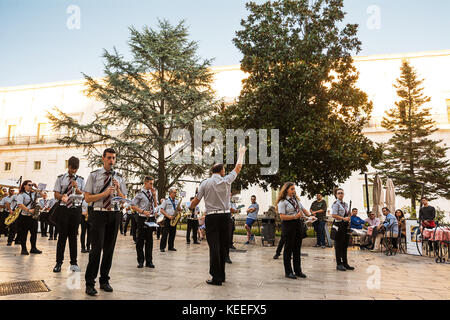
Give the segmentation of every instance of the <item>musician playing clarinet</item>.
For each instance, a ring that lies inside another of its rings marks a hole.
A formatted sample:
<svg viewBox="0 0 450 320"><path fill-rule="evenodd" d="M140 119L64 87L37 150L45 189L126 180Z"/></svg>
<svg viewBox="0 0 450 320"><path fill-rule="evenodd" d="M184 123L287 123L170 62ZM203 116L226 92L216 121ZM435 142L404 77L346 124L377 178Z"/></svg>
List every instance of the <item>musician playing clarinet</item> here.
<svg viewBox="0 0 450 320"><path fill-rule="evenodd" d="M37 188L37 185L30 180L25 180L22 184L20 188L19 193L16 199L17 205L21 210L18 220L18 224L19 238L21 242L22 249L21 254L24 255L29 255L26 245L27 235L30 231L30 236L31 248L30 253L35 254L41 254L42 252L36 246L38 224L38 220L32 217L35 212L35 206L39 196L41 196L41 191L37 190L33 192L33 187Z"/></svg>
<svg viewBox="0 0 450 320"><path fill-rule="evenodd" d="M100 289L106 292L112 292L113 289L109 283L110 278L109 273L111 267L114 250L122 214L117 205L114 205L112 200L114 195L124 198L127 193L125 182L121 175L112 170L116 160L116 151L110 147L104 150L102 158L103 163L103 167L90 173L85 186L85 201L89 203L93 201L93 211L88 217L88 222L91 228L91 250L89 253L89 261L87 266L85 275L86 287L86 294L93 296L97 294L95 287L95 281L97 277L100 263L100 257L103 250L99 281L100 285Z"/></svg>
<svg viewBox="0 0 450 320"><path fill-rule="evenodd" d="M60 201L56 222L57 228L59 233L59 237L57 242L56 259L56 264L52 272L60 272L63 262L67 238L69 243L70 257L70 270L76 272L80 272L80 269L77 263L77 240L78 230L81 220L82 211L81 206L81 201L78 205L70 195L82 195L82 191L84 184L84 178L80 176L76 175L79 167L79 159L72 156L68 161L68 171L65 173L58 176L55 183L54 190L54 196L56 200Z"/></svg>
<svg viewBox="0 0 450 320"><path fill-rule="evenodd" d="M132 201L131 208L137 212L137 233L136 250L137 254L138 268L143 268L145 259L146 267L155 268L152 262L153 234L154 228L146 225L145 223L151 221L155 222L154 216L155 216L157 204L157 200L156 191L153 186L154 184L154 178L147 176L144 180L143 188L138 192ZM144 246L145 248L145 255L144 252Z"/></svg>

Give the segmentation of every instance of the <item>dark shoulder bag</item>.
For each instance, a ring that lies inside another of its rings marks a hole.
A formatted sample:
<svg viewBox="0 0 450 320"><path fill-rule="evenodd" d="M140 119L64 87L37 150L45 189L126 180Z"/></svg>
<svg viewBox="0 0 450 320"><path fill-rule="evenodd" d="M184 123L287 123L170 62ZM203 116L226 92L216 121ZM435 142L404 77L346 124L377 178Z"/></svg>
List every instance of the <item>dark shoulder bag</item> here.
<svg viewBox="0 0 450 320"><path fill-rule="evenodd" d="M51 226L56 226L56 224L58 220L58 214L59 210L58 209L60 206L60 202L61 200L57 201L56 202L49 211L48 216L48 221ZM70 184L66 187L66 190L62 193L64 194L68 191Z"/></svg>
<svg viewBox="0 0 450 320"><path fill-rule="evenodd" d="M307 232L308 228L306 224L300 218L299 224L300 222L300 229L301 239L303 239L307 237ZM291 199L286 200L295 208L296 208L296 207L293 201L291 201ZM299 207L297 199L295 199L295 201L297 204L297 208L300 208Z"/></svg>

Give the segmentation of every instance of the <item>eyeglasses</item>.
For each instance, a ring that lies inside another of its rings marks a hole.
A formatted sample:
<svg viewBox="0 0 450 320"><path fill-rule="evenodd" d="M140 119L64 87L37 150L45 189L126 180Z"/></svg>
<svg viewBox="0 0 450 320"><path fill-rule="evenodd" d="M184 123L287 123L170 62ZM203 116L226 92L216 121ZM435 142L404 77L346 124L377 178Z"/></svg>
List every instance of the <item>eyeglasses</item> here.
<svg viewBox="0 0 450 320"><path fill-rule="evenodd" d="M340 194L345 194L342 192L338 192L337 194L339 195Z"/></svg>
<svg viewBox="0 0 450 320"><path fill-rule="evenodd" d="M31 184L27 184L27 186L34 186Z"/></svg>

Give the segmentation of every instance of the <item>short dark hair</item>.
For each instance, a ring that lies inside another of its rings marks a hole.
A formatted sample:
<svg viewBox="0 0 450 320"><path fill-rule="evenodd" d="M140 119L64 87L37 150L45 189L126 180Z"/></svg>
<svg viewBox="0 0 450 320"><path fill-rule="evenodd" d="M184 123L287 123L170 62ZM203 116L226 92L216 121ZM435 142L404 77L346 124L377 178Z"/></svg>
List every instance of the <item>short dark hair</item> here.
<svg viewBox="0 0 450 320"><path fill-rule="evenodd" d="M224 166L223 164L216 164L211 168L211 172L214 174L215 173L219 173L223 170Z"/></svg>
<svg viewBox="0 0 450 320"><path fill-rule="evenodd" d="M72 168L73 169L78 169L79 167L80 160L76 157L73 156L68 159L68 166Z"/></svg>
<svg viewBox="0 0 450 320"><path fill-rule="evenodd" d="M384 209L388 211L389 213L390 211L391 210L387 207L383 207L382 210Z"/></svg>
<svg viewBox="0 0 450 320"><path fill-rule="evenodd" d="M190 201L191 201L196 197L190 197Z"/></svg>
<svg viewBox="0 0 450 320"><path fill-rule="evenodd" d="M340 190L343 191L345 191L341 188L336 188L334 191L334 196L337 197L338 190L339 192Z"/></svg>
<svg viewBox="0 0 450 320"><path fill-rule="evenodd" d="M117 154L116 153L116 151L112 148L108 148L104 150L103 153L103 157L105 157L107 153Z"/></svg>
<svg viewBox="0 0 450 320"><path fill-rule="evenodd" d="M146 176L144 179L144 182L153 181L154 179L154 178L150 176Z"/></svg>
<svg viewBox="0 0 450 320"><path fill-rule="evenodd" d="M428 201L430 200L425 196L424 195L421 199L421 200L426 199Z"/></svg>
<svg viewBox="0 0 450 320"><path fill-rule="evenodd" d="M352 208L352 211L356 211L354 210L358 211L358 209L356 208Z"/></svg>
<svg viewBox="0 0 450 320"><path fill-rule="evenodd" d="M256 200L256 196L254 195L252 195L251 198L253 198L253 196Z"/></svg>

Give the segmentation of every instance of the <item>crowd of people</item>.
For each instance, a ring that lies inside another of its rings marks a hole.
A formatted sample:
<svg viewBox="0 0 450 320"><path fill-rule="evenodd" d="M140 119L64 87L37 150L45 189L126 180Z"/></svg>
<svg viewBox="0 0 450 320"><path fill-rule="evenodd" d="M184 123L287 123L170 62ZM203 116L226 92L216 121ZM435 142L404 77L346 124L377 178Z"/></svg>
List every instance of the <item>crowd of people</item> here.
<svg viewBox="0 0 450 320"><path fill-rule="evenodd" d="M235 223L233 215L240 211L232 200L231 185L241 170L245 147L239 150L239 159L234 169L226 176L223 164L213 165L210 177L201 182L195 195L183 207L175 189L171 187L167 198L161 198L158 203L153 177L148 176L143 179L141 189L136 191L132 200L127 200L128 191L123 177L112 169L116 160L116 152L110 148L104 150L102 157L103 167L90 173L87 180L78 175L79 159L75 157L68 159L68 171L57 176L53 190L55 199L49 199L46 191L38 190L37 185L29 180L22 181L17 195L11 187L0 202L0 235L6 236L8 247L13 243L21 245L21 255L43 253L37 248L38 222L41 236L56 241L56 264L52 272L60 272L64 259L65 248L68 241L70 256L70 271L81 272L77 262L79 229L81 224L80 243L82 253L89 253L89 260L85 272L86 290L87 295L96 295L95 282L100 270L100 289L106 292L112 292L109 274L118 233L126 236L130 225L130 233L135 244L138 268L155 268L153 261L153 233L160 240L159 251L176 251L175 244L176 226L183 212L187 220L186 243L198 244L203 240L207 239L210 255L210 272L212 279L206 282L211 285L221 285L225 280L225 263L231 264L230 249L236 249L233 244ZM360 235L360 249L380 250L380 244L384 236L392 240L393 250L397 250L397 239L406 234L405 216L402 210L396 210L393 215L387 207L381 209L385 218L383 222L371 212L365 220L358 217L358 210L350 207L344 200L344 190L340 188L335 191L335 200L331 207L332 226L330 234L334 242L337 271L354 270L346 256L351 235ZM284 274L288 279L307 278L301 267L301 251L302 241L306 236L306 218L312 220L317 236L316 247L326 248L327 203L321 194L317 194L309 210L304 207L296 193L294 183L286 182L279 191L276 202L276 210L281 221L281 237L274 259L278 258L283 250ZM254 241L252 227L258 219L259 206L253 194L247 213L245 228L247 232L247 245ZM436 212L424 196L419 215L424 228L434 228ZM199 203L204 198L206 211L200 212ZM31 247L29 252L27 247L28 233Z"/></svg>

